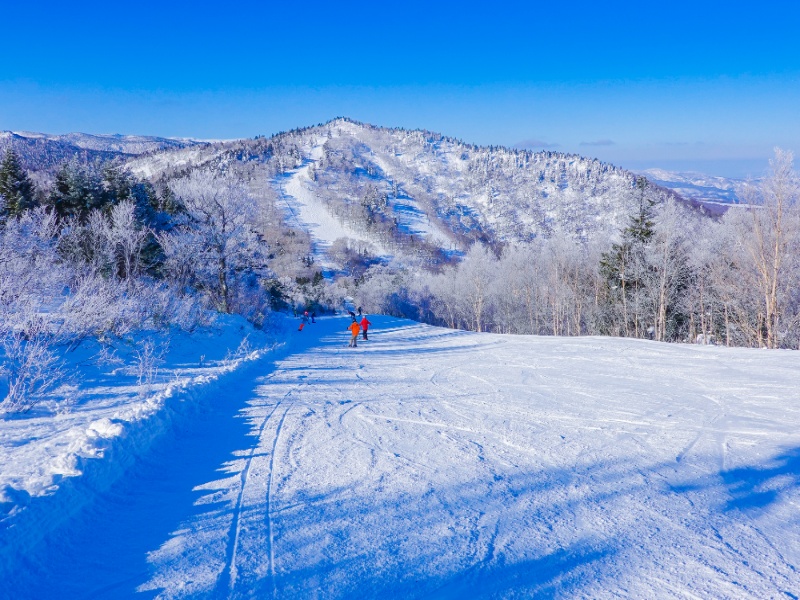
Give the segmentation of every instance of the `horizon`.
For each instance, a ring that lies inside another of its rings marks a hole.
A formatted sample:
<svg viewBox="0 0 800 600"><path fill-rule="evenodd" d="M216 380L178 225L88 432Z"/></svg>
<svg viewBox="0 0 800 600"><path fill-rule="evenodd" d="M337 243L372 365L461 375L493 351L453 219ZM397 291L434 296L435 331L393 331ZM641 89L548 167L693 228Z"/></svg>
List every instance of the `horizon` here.
<svg viewBox="0 0 800 600"><path fill-rule="evenodd" d="M496 146L510 150L549 151L592 159L596 158L602 162L624 168L635 173L640 173L653 169L659 169L678 174L695 174L716 176L733 179L760 178L767 172L769 159L737 159L721 160L709 159L703 160L677 159L656 161L628 160L617 162L602 159L585 152L571 152L556 148L542 148L534 149L512 145L495 144L473 144L482 147ZM22 130L0 130L0 133L6 132L23 136L28 135L32 136L45 135L50 136L87 135L101 137L144 137L212 143L222 143L250 139L262 135L269 137L306 128L326 125L338 119L344 119L370 126L382 128L393 128L382 124L365 122L346 116L337 116L322 122L309 125L299 125L290 129L252 136L218 139L187 136L182 137L153 135L146 133L99 132L82 131L48 132ZM450 135L445 132L433 131L433 132L469 145L473 142ZM421 127L393 127L413 131L432 131Z"/></svg>
<svg viewBox="0 0 800 600"><path fill-rule="evenodd" d="M430 6L419 3L375 6L357 2L338 7L310 1L302 9L245 2L226 12L209 5L165 6L148 1L134 14L93 1L77 7L42 1L35 8L19 4L8 7L8 23L36 23L36 28L8 27L6 46L25 50L0 57L0 129L52 134L116 132L127 135L223 140L266 136L327 121L337 114L379 126L429 130L472 143L579 154L634 170L654 168L736 177L762 175L775 146L800 151L800 124L795 108L800 100L800 52L791 26L800 18L800 6L781 7L780 19L766 6L747 14L723 9L720 3L699 7L680 1L667 13L626 1L610 7L581 2L565 7L501 3L490 10L481 5ZM64 52L65 35L71 46Z"/></svg>

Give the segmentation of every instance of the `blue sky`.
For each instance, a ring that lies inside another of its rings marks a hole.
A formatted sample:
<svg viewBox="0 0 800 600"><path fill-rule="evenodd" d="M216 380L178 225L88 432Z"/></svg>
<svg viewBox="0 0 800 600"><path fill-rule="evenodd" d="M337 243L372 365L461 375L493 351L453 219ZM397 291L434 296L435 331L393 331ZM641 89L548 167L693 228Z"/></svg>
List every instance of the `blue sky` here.
<svg viewBox="0 0 800 600"><path fill-rule="evenodd" d="M581 153L631 167L695 168L722 175L760 174L775 145L800 151L800 2L700 2L660 3L626 2L279 2L195 3L15 2L3 7L4 33L0 55L0 129L64 132L126 133L213 138L249 137L322 122L341 114L380 125L430 129L480 144L516 145Z"/></svg>

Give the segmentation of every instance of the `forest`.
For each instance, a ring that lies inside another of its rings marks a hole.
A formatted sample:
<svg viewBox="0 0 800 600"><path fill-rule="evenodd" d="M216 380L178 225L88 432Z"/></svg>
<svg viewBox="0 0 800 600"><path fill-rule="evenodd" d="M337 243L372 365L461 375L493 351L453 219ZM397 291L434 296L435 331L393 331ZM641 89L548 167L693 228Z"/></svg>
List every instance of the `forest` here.
<svg viewBox="0 0 800 600"><path fill-rule="evenodd" d="M448 174L413 178L408 166L335 139L321 140L323 155L310 172L309 183L339 221L359 229L370 241L340 238L327 249L338 268L322 269L309 233L289 222L272 181L302 164L307 149L300 134L230 144L190 166L165 170L148 178L118 162L64 162L47 184L35 184L13 150L7 150L0 164L0 351L3 355L0 389L3 412L23 411L67 381L58 357L88 339L104 340L124 337L134 331L175 327L189 330L212 323L216 313L239 313L259 327L269 327L271 312L301 307L332 313L351 303L371 312L403 316L446 327L508 334L625 336L671 342L796 349L800 346L800 192L791 152L776 150L768 176L741 192L746 202L714 217L639 178L593 163L577 169L562 156L468 147L454 140L403 132L404 139L420 148L445 148L468 175L452 183L450 195L438 192ZM438 238L416 234L398 219L392 203L415 200L428 223L455 225ZM596 225L600 213L626 207L618 228ZM517 221L524 202L529 202L527 230ZM387 146L387 156L400 156L401 149ZM560 201L559 219L547 212ZM532 188L530 179L550 188ZM477 194L481 202L465 204Z"/></svg>
<svg viewBox="0 0 800 600"><path fill-rule="evenodd" d="M576 240L569 232L559 231L528 244L472 245L462 260L435 273L395 270L380 266L372 267L350 288L358 303L378 312L387 312L453 328L502 333L549 335L604 335L644 338L660 341L772 348L798 348L800 341L800 190L791 153L777 149L768 176L758 185L750 185L742 192L748 204L731 208L721 218L710 218L671 198L657 204L646 193L648 181L638 177L629 192L634 207L625 226L609 239Z"/></svg>

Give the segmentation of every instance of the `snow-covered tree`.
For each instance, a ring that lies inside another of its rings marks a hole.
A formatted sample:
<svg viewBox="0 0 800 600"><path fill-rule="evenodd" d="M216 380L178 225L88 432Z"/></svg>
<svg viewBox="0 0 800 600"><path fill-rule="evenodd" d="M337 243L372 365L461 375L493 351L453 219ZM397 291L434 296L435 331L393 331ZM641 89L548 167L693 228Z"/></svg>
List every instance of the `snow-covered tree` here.
<svg viewBox="0 0 800 600"><path fill-rule="evenodd" d="M109 227L107 231L109 244L113 249L116 262L118 275L124 279L131 279L140 275L142 271L143 252L151 232L148 228L142 227L136 218L136 207L132 200L125 199L111 209Z"/></svg>
<svg viewBox="0 0 800 600"><path fill-rule="evenodd" d="M184 220L173 234L175 243L164 244L167 273L184 279L189 275L190 283L206 293L216 308L222 312L232 312L236 307L237 299L243 301L251 292L255 293L260 283L259 279L268 275L266 246L254 231L254 225L258 220L258 205L242 185L195 170L190 176L171 182L170 187L185 210Z"/></svg>
<svg viewBox="0 0 800 600"><path fill-rule="evenodd" d="M683 317L681 310L681 298L691 284L693 279L690 258L693 243L698 239L695 233L695 219L686 209L673 200L669 200L658 208L654 221L653 233L646 247L645 258L648 269L647 289L649 293L653 312L652 321L654 329L653 338L659 341L675 339Z"/></svg>
<svg viewBox="0 0 800 600"><path fill-rule="evenodd" d="M63 164L56 175L55 182L48 198L48 203L53 206L57 215L62 219L73 217L81 220L85 219L92 210L102 207L105 201L102 179L95 168L79 164L76 160Z"/></svg>
<svg viewBox="0 0 800 600"><path fill-rule="evenodd" d="M776 349L781 343L781 327L788 299L787 293L798 283L796 258L800 249L800 181L793 167L793 153L776 148L774 157L770 162L771 171L758 189L749 188L745 196L751 205L748 210L751 227L748 237L740 240L758 275L758 288L763 300L764 317L766 334L766 346Z"/></svg>
<svg viewBox="0 0 800 600"><path fill-rule="evenodd" d="M462 317L474 331L482 332L486 329L491 312L491 298L493 291L492 287L496 269L497 260L486 247L475 244L468 252L464 259L457 267L457 277L459 294L463 301L463 305L466 310Z"/></svg>
<svg viewBox="0 0 800 600"><path fill-rule="evenodd" d="M747 344L777 348L796 336L797 322L796 290L800 280L800 265L796 259L800 250L800 183L793 167L793 154L776 148L769 175L758 186L749 185L743 194L749 205L742 210L730 210L724 217L725 232L729 237L729 251L725 255L727 263L717 270L719 286L728 296L731 315L738 332Z"/></svg>
<svg viewBox="0 0 800 600"><path fill-rule="evenodd" d="M0 224L10 216L19 216L25 211L35 207L35 189L27 174L20 164L19 157L12 149L8 149L0 163Z"/></svg>

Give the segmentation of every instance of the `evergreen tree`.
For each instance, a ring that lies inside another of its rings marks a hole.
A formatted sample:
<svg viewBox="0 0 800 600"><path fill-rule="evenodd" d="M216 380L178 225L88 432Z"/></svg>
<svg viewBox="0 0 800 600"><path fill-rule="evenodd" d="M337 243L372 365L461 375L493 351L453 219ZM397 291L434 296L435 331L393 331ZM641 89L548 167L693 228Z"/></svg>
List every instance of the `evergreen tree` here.
<svg viewBox="0 0 800 600"><path fill-rule="evenodd" d="M635 183L638 208L630 218L629 225L622 231L621 242L612 244L611 250L603 254L601 260L601 274L606 283L607 320L611 326L606 333L640 337L645 331L639 318L641 313L638 304L647 283L646 279L647 263L644 251L654 235L654 210L655 202L647 193L648 181L643 177L637 177Z"/></svg>
<svg viewBox="0 0 800 600"><path fill-rule="evenodd" d="M21 215L26 210L35 207L35 188L22 167L18 157L14 151L9 148L0 164L0 195L3 199L0 209L0 221L5 221L9 216L13 217Z"/></svg>
<svg viewBox="0 0 800 600"><path fill-rule="evenodd" d="M654 211L655 201L646 193L648 185L648 181L643 177L636 177L636 188L638 191L638 210L631 218L631 222L624 232L633 243L648 244L654 233Z"/></svg>
<svg viewBox="0 0 800 600"><path fill-rule="evenodd" d="M73 161L63 165L58 172L49 200L60 219L76 217L83 226L89 223L93 211L100 211L105 219L110 219L116 207L125 202L130 202L134 209L135 227L148 232L137 258L138 263L152 275L158 275L164 259L163 250L158 243L157 235L172 228L174 224L171 213L166 209L177 210L173 198L162 200L153 185L139 180L128 172L108 164L101 171L95 166L84 167ZM90 262L89 252L81 251L84 259Z"/></svg>
<svg viewBox="0 0 800 600"><path fill-rule="evenodd" d="M101 208L107 201L108 196L105 192L100 178L92 169L84 168L74 162L64 163L56 175L55 183L49 197L49 201L60 218L77 217L83 221L92 209Z"/></svg>

